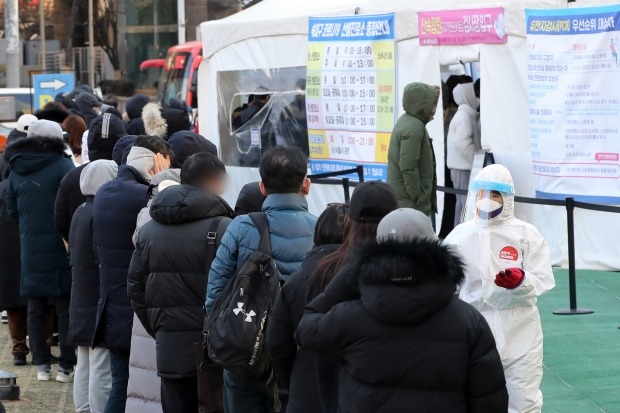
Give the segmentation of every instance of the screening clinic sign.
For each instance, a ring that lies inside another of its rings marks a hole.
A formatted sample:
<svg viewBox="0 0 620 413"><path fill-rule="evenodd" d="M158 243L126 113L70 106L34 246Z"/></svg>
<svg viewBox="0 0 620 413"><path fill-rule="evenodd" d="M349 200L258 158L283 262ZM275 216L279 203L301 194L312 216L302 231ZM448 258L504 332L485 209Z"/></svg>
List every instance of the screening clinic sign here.
<svg viewBox="0 0 620 413"><path fill-rule="evenodd" d="M504 18L504 8L497 8L471 9L440 11L418 12L419 46L425 46L484 44L501 44L507 41Z"/></svg>
<svg viewBox="0 0 620 413"><path fill-rule="evenodd" d="M309 18L306 102L310 156L310 166L312 173L332 172L352 168L360 164L364 165L365 180L385 180L387 176L387 152L396 112L395 69L394 14L327 18Z"/></svg>
<svg viewBox="0 0 620 413"><path fill-rule="evenodd" d="M555 10L527 10L528 84L531 146L537 193L539 197L557 199L573 196L580 200L599 203L620 204L620 55L620 5L611 7Z"/></svg>

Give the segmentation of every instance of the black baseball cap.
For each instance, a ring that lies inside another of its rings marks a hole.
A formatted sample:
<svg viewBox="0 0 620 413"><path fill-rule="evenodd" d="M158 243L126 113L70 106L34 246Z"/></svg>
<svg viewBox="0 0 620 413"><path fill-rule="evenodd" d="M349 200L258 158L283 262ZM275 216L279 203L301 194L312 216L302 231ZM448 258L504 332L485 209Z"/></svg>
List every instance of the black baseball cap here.
<svg viewBox="0 0 620 413"><path fill-rule="evenodd" d="M390 186L380 181L367 181L359 184L354 191L350 201L349 212L349 218L355 221L363 223L378 223L389 213L399 208L399 204L396 194Z"/></svg>

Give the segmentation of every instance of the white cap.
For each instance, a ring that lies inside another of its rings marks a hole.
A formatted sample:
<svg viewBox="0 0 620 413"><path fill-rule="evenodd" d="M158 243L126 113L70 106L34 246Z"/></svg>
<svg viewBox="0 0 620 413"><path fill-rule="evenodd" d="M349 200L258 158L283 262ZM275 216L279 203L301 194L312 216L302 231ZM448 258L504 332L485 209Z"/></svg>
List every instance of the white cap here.
<svg viewBox="0 0 620 413"><path fill-rule="evenodd" d="M429 217L421 212L410 208L400 208L390 213L383 218L379 224L377 231L377 241L380 242L392 240L399 242L406 242L418 239L426 239L431 240L438 239L432 227L431 221Z"/></svg>
<svg viewBox="0 0 620 413"><path fill-rule="evenodd" d="M61 127L58 123L47 120L38 120L31 123L28 128L27 134L27 138L38 137L54 138L63 139L63 132Z"/></svg>
<svg viewBox="0 0 620 413"><path fill-rule="evenodd" d="M36 116L29 114L25 114L21 116L20 116L17 122L16 127L18 131L26 133L29 125L33 122L38 120Z"/></svg>

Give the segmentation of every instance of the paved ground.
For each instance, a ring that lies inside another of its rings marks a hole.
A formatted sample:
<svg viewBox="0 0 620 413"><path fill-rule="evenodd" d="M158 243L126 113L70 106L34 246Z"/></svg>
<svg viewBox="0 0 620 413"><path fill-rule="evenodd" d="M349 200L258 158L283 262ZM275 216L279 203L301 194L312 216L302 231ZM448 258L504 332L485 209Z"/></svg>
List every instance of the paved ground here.
<svg viewBox="0 0 620 413"><path fill-rule="evenodd" d="M566 271L556 271L556 278L558 286L549 294L541 299L539 304L545 335L545 374L542 387L545 399L543 413L620 413L620 331L617 327L620 323L620 273L609 273L581 271L578 277L579 306L595 308L596 314L577 316L557 316L552 314L553 310L568 307L568 285ZM20 376L18 382L21 388L22 400L17 402L6 402L7 413L72 413L72 386L55 382L41 383L36 381L36 370L33 366L14 368L11 363L12 359L7 327L3 324L0 328L0 370L11 370Z"/></svg>
<svg viewBox="0 0 620 413"><path fill-rule="evenodd" d="M0 370L8 370L19 375L18 382L21 392L21 400L14 402L5 401L3 402L8 413L69 413L74 412L72 397L73 384L62 384L54 381L46 382L38 382L36 379L36 366L13 367L12 362L11 346L8 334L8 329L6 325L0 325ZM56 366L53 366L53 372L55 378ZM57 346L52 352L58 354Z"/></svg>

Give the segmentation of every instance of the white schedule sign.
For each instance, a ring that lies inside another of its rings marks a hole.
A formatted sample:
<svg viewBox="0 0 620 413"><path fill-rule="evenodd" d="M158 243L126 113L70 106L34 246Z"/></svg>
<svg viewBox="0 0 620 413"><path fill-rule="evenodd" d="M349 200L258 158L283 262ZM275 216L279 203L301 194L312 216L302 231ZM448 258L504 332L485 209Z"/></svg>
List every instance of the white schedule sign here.
<svg viewBox="0 0 620 413"><path fill-rule="evenodd" d="M528 74L529 105L533 171L536 177L537 196L544 198L562 199L570 195L581 201L611 204L620 204L620 59L618 55L620 46L620 6L598 8L549 10L527 10Z"/></svg>
<svg viewBox="0 0 620 413"><path fill-rule="evenodd" d="M306 101L310 154L310 165L313 173L333 172L352 168L360 164L364 165L365 180L385 180L387 175L387 151L396 113L394 23L394 14L383 15L324 18L310 18L309 26Z"/></svg>

